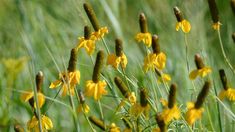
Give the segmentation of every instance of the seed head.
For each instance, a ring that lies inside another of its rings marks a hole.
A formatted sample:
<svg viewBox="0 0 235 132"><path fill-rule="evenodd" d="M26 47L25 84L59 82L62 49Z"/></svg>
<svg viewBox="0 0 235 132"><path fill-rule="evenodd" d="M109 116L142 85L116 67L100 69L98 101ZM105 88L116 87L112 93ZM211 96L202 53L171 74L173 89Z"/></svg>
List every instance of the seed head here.
<svg viewBox="0 0 235 132"><path fill-rule="evenodd" d="M169 109L173 108L174 104L175 106L176 100L176 91L177 87L176 84L172 84L170 88L168 99L168 108L171 108Z"/></svg>
<svg viewBox="0 0 235 132"><path fill-rule="evenodd" d="M91 35L91 31L89 26L85 26L84 29L84 37L87 41L89 39Z"/></svg>
<svg viewBox="0 0 235 132"><path fill-rule="evenodd" d="M93 77L92 78L93 82L97 83L99 80L100 75L104 61L104 53L101 49L97 54L96 60L93 72Z"/></svg>
<svg viewBox="0 0 235 132"><path fill-rule="evenodd" d="M41 71L40 70L36 76L36 87L38 92L42 91L41 90L41 89L43 82L43 72Z"/></svg>
<svg viewBox="0 0 235 132"><path fill-rule="evenodd" d="M73 48L70 53L70 57L68 69L69 72L74 72L76 69L77 55L77 49L75 48Z"/></svg>
<svg viewBox="0 0 235 132"><path fill-rule="evenodd" d="M82 91L80 89L78 92L79 99L81 104L84 104L85 102L85 97Z"/></svg>
<svg viewBox="0 0 235 132"><path fill-rule="evenodd" d="M197 109L201 108L205 100L205 99L209 92L210 86L211 85L210 81L206 81L202 89L197 98L197 100L195 104L195 108Z"/></svg>
<svg viewBox="0 0 235 132"><path fill-rule="evenodd" d="M100 28L99 23L96 17L95 13L92 8L88 3L84 3L83 6L86 13L95 31L98 31Z"/></svg>
<svg viewBox="0 0 235 132"><path fill-rule="evenodd" d="M201 69L205 66L204 65L203 61L200 55L198 54L196 54L195 57L195 61L197 69Z"/></svg>
<svg viewBox="0 0 235 132"><path fill-rule="evenodd" d="M157 35L153 35L152 38L152 47L153 53L158 54L160 53L160 46L158 42L159 37Z"/></svg>
<svg viewBox="0 0 235 132"><path fill-rule="evenodd" d="M235 0L231 0L230 2L232 10L235 16Z"/></svg>
<svg viewBox="0 0 235 132"><path fill-rule="evenodd" d="M147 33L148 31L147 21L145 16L144 13L141 13L139 16L139 22L141 33Z"/></svg>
<svg viewBox="0 0 235 132"><path fill-rule="evenodd" d="M235 43L235 31L232 35L233 42Z"/></svg>
<svg viewBox="0 0 235 132"><path fill-rule="evenodd" d="M178 7L177 6L173 8L175 16L176 16L178 22L179 22L183 21L183 17L182 13Z"/></svg>
<svg viewBox="0 0 235 132"><path fill-rule="evenodd" d="M101 129L105 131L105 127L106 129L104 122L94 116L90 116L89 119L92 123Z"/></svg>
<svg viewBox="0 0 235 132"><path fill-rule="evenodd" d="M122 55L123 51L123 49L122 40L117 38L115 41L115 44L116 56L120 57Z"/></svg>
<svg viewBox="0 0 235 132"><path fill-rule="evenodd" d="M229 87L228 86L227 78L224 70L222 69L219 70L220 77L224 90L228 90Z"/></svg>
<svg viewBox="0 0 235 132"><path fill-rule="evenodd" d="M160 114L157 114L156 116L156 120L161 132L166 132L166 125L163 119L161 118Z"/></svg>
<svg viewBox="0 0 235 132"><path fill-rule="evenodd" d="M148 100L148 95L146 89L144 88L143 87L140 91L140 103L142 107L146 107L148 105L148 101L147 98Z"/></svg>
<svg viewBox="0 0 235 132"><path fill-rule="evenodd" d="M116 85L119 89L121 92L123 96L127 98L127 97L129 94L128 88L127 87L123 81L120 79L122 78L116 77L115 76L114 81Z"/></svg>
<svg viewBox="0 0 235 132"><path fill-rule="evenodd" d="M219 21L219 14L217 6L215 0L208 0L209 7L213 22L214 23L218 23Z"/></svg>

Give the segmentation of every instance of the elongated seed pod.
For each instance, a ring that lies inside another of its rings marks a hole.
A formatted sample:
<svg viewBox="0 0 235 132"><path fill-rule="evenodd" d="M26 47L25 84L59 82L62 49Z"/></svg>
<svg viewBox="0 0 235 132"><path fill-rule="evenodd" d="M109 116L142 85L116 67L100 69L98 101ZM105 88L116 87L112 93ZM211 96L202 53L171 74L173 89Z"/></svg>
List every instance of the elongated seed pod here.
<svg viewBox="0 0 235 132"><path fill-rule="evenodd" d="M139 16L139 22L141 33L147 33L148 31L147 21L145 16L144 13L141 13Z"/></svg>
<svg viewBox="0 0 235 132"><path fill-rule="evenodd" d="M32 109L34 109L34 98L30 98L32 99L28 99L30 100L28 101Z"/></svg>
<svg viewBox="0 0 235 132"><path fill-rule="evenodd" d="M101 49L97 54L96 60L93 72L93 77L92 78L93 82L97 83L99 80L100 75L104 61L104 53Z"/></svg>
<svg viewBox="0 0 235 132"><path fill-rule="evenodd" d="M160 114L157 114L156 116L156 120L161 132L166 132L167 128L166 130L166 125L163 119L161 119Z"/></svg>
<svg viewBox="0 0 235 132"><path fill-rule="evenodd" d="M147 98L148 100L148 96L147 92L145 88L141 88L140 93L140 103L142 107L146 107L148 105L148 101Z"/></svg>
<svg viewBox="0 0 235 132"><path fill-rule="evenodd" d="M177 87L176 84L172 84L170 88L168 99L168 108L171 108L169 109L173 108L174 104L175 106L176 100L176 91Z"/></svg>
<svg viewBox="0 0 235 132"><path fill-rule="evenodd" d="M206 81L202 89L197 98L197 100L195 104L195 108L197 109L201 108L204 102L207 95L208 95L211 83L208 81Z"/></svg>
<svg viewBox="0 0 235 132"><path fill-rule="evenodd" d="M81 104L84 104L85 102L85 97L82 91L80 89L78 92L78 96Z"/></svg>
<svg viewBox="0 0 235 132"><path fill-rule="evenodd" d="M220 77L224 90L228 90L229 87L228 86L227 78L224 70L222 69L219 70Z"/></svg>
<svg viewBox="0 0 235 132"><path fill-rule="evenodd" d="M231 0L230 3L232 10L235 16L235 0Z"/></svg>
<svg viewBox="0 0 235 132"><path fill-rule="evenodd" d="M159 37L157 35L153 35L152 38L152 47L153 53L158 54L160 53L160 46L158 42Z"/></svg>
<svg viewBox="0 0 235 132"><path fill-rule="evenodd" d="M161 72L157 69L155 67L155 72L159 78L160 76L161 78Z"/></svg>
<svg viewBox="0 0 235 132"><path fill-rule="evenodd" d="M70 53L70 56L68 70L70 72L74 72L76 70L77 56L77 49L75 48L73 48Z"/></svg>
<svg viewBox="0 0 235 132"><path fill-rule="evenodd" d="M38 92L42 91L41 90L41 89L43 82L43 72L41 71L40 70L36 76L36 87Z"/></svg>
<svg viewBox="0 0 235 132"><path fill-rule="evenodd" d="M195 62L197 69L201 69L205 66L201 57L199 54L196 54L195 57Z"/></svg>
<svg viewBox="0 0 235 132"><path fill-rule="evenodd" d="M215 0L208 0L209 7L211 15L213 22L214 23L220 22L219 21L219 14L217 6Z"/></svg>
<svg viewBox="0 0 235 132"><path fill-rule="evenodd" d="M235 43L235 31L232 35L233 42Z"/></svg>
<svg viewBox="0 0 235 132"><path fill-rule="evenodd" d="M178 7L177 6L173 8L174 12L175 15L178 22L179 22L183 21L183 17L182 13Z"/></svg>
<svg viewBox="0 0 235 132"><path fill-rule="evenodd" d="M115 44L116 56L120 57L122 55L123 51L123 49L122 40L117 38L116 40L115 38Z"/></svg>
<svg viewBox="0 0 235 132"><path fill-rule="evenodd" d="M90 116L89 119L92 123L101 129L105 131L105 127L106 129L104 122L94 116Z"/></svg>
<svg viewBox="0 0 235 132"><path fill-rule="evenodd" d="M23 127L18 124L15 124L14 127L14 131L17 132L24 132L24 131Z"/></svg>
<svg viewBox="0 0 235 132"><path fill-rule="evenodd" d="M129 92L127 87L123 81L120 79L122 78L116 77L115 76L114 81L116 85L119 89L121 92L123 96L127 98Z"/></svg>
<svg viewBox="0 0 235 132"><path fill-rule="evenodd" d="M86 13L95 31L98 31L100 28L98 20L96 17L95 13L92 8L88 3L84 3L83 6Z"/></svg>
<svg viewBox="0 0 235 132"><path fill-rule="evenodd" d="M84 29L84 37L87 41L89 39L91 35L91 31L89 26L85 26Z"/></svg>

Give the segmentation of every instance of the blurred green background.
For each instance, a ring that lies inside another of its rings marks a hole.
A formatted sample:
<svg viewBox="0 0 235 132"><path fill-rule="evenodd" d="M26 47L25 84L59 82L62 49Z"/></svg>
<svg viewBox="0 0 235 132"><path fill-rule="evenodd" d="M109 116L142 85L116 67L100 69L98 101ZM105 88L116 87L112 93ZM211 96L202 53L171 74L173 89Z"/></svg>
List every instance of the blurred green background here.
<svg viewBox="0 0 235 132"><path fill-rule="evenodd" d="M91 26L82 6L84 2L89 2L93 7L100 23L103 26L107 26L109 30L109 34L104 37L111 51L114 52L114 39L119 36L124 42L124 50L128 58L127 75L134 80L140 86L148 87L149 83L149 76L144 74L140 69L143 64L142 44L138 46L134 39L135 34L139 32L138 16L140 12L144 12L147 18L150 32L159 36L161 49L167 54L167 66L165 72L171 75L172 81L177 83L179 88L178 97L180 101L179 104L184 104L192 98L195 99L192 86L187 74L185 59L184 33L175 31L176 20L173 10L173 6L178 6L181 10L185 18L190 21L192 28L191 32L187 36L189 47L189 59L190 69L195 69L194 55L201 52L207 64L212 67L213 71L212 77L217 91L220 91L221 87L218 72L218 68L224 68L227 74L232 86L235 86L233 75L224 61L219 44L217 33L212 28L212 21L209 12L208 5L206 0L104 0L92 0L88 1L80 0L53 0L49 1L45 0L0 0L0 61L0 131L13 131L14 124L19 124L26 129L26 122L31 118L32 114L29 104L20 101L20 90L30 90L35 84L34 76L40 70L44 72L44 83L43 91L45 95L53 98L58 90L52 90L48 88L50 83L58 78L58 73L66 69L69 58L71 48L76 46L78 37L83 35L83 27L87 25ZM220 15L221 27L221 33L226 53L232 64L235 64L235 46L231 38L231 34L235 31L234 24L235 17L231 9L229 0L217 0ZM53 131L74 131L74 126L71 114L67 107L55 102L46 114L52 119L54 126ZM78 88L83 89L86 80L91 79L93 66L83 48L78 57L78 67L81 72L81 83ZM218 130L218 119L216 111L214 111L215 101L212 97L207 103L215 130ZM225 126L224 130L232 130L234 125L228 114L222 109L221 111ZM104 97L104 108L106 108L107 118L116 106L109 103L116 101L109 97ZM104 73L110 81L111 85L114 86L113 81L114 75L119 75L109 67L105 67ZM86 100L91 107L91 113L99 117L98 106L91 98ZM82 114L78 114L79 124L81 131L89 130ZM203 84L201 80L195 81L197 94ZM213 130L207 122L208 118L205 116L203 121L204 125L208 130ZM57 99L68 104L68 97L59 97ZM42 112L46 110L51 101L47 101L45 106L42 108ZM98 49L104 48L101 42L98 42ZM230 103L225 103L229 108L234 106ZM123 123L119 121L117 124L123 127ZM16 59L8 64L10 59ZM110 120L115 121L118 119L111 119ZM93 57L97 56L94 53Z"/></svg>

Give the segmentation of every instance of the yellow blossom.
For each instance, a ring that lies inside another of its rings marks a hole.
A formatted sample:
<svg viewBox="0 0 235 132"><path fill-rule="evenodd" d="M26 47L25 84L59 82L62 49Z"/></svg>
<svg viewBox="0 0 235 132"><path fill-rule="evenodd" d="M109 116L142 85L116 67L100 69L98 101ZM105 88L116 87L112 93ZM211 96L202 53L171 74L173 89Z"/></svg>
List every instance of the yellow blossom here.
<svg viewBox="0 0 235 132"><path fill-rule="evenodd" d="M235 101L235 89L231 88L226 89L228 90L223 89L220 93L218 97L222 100L225 98L226 98L231 101Z"/></svg>
<svg viewBox="0 0 235 132"><path fill-rule="evenodd" d="M189 78L192 80L196 79L197 76L199 76L203 78L204 77L208 74L212 72L211 68L209 67L202 67L204 68L194 70L189 74Z"/></svg>
<svg viewBox="0 0 235 132"><path fill-rule="evenodd" d="M93 96L95 100L99 100L102 96L102 95L106 95L107 93L107 91L105 89L106 85L107 85L105 81L99 81L96 83L91 80L88 80L86 83L85 91L85 95L88 96Z"/></svg>
<svg viewBox="0 0 235 132"><path fill-rule="evenodd" d="M34 97L34 92L33 91L29 91L31 92L24 93L21 95L21 99L26 102L27 102ZM38 101L40 109L44 104L45 102L45 97L43 93L39 91L37 94ZM36 102L34 102L34 106L36 109Z"/></svg>
<svg viewBox="0 0 235 132"><path fill-rule="evenodd" d="M150 69L153 70L156 68L160 70L163 70L165 68L166 60L166 55L162 52L161 52L158 54L152 53L148 54L146 58L144 60L144 64L143 68L145 72L149 71Z"/></svg>
<svg viewBox="0 0 235 132"><path fill-rule="evenodd" d="M189 22L190 21L188 21L184 19L180 22L177 22L176 25L175 29L176 27L176 31L179 31L180 27L184 33L186 33L190 32L191 28L191 26Z"/></svg>
<svg viewBox="0 0 235 132"><path fill-rule="evenodd" d="M120 128L116 126L115 122L114 124L113 122L110 126L109 132L121 132Z"/></svg>
<svg viewBox="0 0 235 132"><path fill-rule="evenodd" d="M132 105L129 111L131 115L133 115L135 117L139 117L142 113L147 112L150 110L150 107L148 103L145 107L141 106L142 105L138 103L134 103L136 104Z"/></svg>
<svg viewBox="0 0 235 132"><path fill-rule="evenodd" d="M171 76L168 74L162 74L160 78L159 78L157 82L159 83L166 82L170 82L171 80Z"/></svg>
<svg viewBox="0 0 235 132"><path fill-rule="evenodd" d="M70 72L64 72L59 74L59 80L57 80L51 83L49 87L50 88L54 89L55 88L61 85L62 83L62 96L65 96L67 94L68 88L70 91L70 93L73 97L74 93L74 89L77 83L78 85L80 82L80 71L76 70L78 71Z"/></svg>
<svg viewBox="0 0 235 132"><path fill-rule="evenodd" d="M151 34L147 32L148 33L138 33L135 38L138 42L142 42L141 41L148 47L150 47L152 43L152 38Z"/></svg>
<svg viewBox="0 0 235 132"><path fill-rule="evenodd" d="M79 37L79 42L77 46L78 49L84 47L86 51L88 54L89 55L90 55L94 52L95 48L95 41L96 37L95 36L91 36L89 39L85 39L85 37Z"/></svg>
<svg viewBox="0 0 235 132"><path fill-rule="evenodd" d="M215 23L214 22L212 26L214 30L220 30L220 26L223 25L219 22Z"/></svg>
<svg viewBox="0 0 235 132"><path fill-rule="evenodd" d="M126 55L125 55L123 52L121 56L117 56L114 54L110 54L107 59L107 63L108 65L112 65L113 67L117 69L120 63L122 65L120 66L124 69L125 69L128 62L127 59Z"/></svg>
<svg viewBox="0 0 235 132"><path fill-rule="evenodd" d="M81 104L78 108L78 112L82 112L82 111L87 114L88 112L89 114L90 109L88 105L84 103L85 104Z"/></svg>
<svg viewBox="0 0 235 132"><path fill-rule="evenodd" d="M171 108L168 108L168 102L166 100L162 99L161 101L164 107L164 109L162 113L160 114L160 118L164 120L165 124L169 123L171 120L175 119L179 119L180 117L180 109L178 108L176 104L173 104L175 105Z"/></svg>
<svg viewBox="0 0 235 132"><path fill-rule="evenodd" d="M42 127L43 131L51 130L53 128L53 124L50 118L44 115L42 115L41 118ZM39 132L39 123L38 119L34 116L33 115L32 119L27 122L27 124L28 130L36 132Z"/></svg>
<svg viewBox="0 0 235 132"><path fill-rule="evenodd" d="M92 35L95 36L96 40L101 40L99 39L103 38L104 35L108 33L108 28L107 27L103 27L101 28L97 31L96 32L92 32Z"/></svg>
<svg viewBox="0 0 235 132"><path fill-rule="evenodd" d="M187 121L189 125L193 125L196 120L200 119L204 110L203 108L197 108L199 109L195 108L195 104L193 102L189 102L188 101L187 106L188 111L186 113L186 121Z"/></svg>

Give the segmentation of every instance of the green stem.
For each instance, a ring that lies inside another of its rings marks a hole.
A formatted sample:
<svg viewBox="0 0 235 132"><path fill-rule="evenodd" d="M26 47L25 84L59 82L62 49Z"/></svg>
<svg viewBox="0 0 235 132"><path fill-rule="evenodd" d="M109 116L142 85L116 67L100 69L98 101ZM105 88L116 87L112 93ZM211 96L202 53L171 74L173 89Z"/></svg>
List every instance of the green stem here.
<svg viewBox="0 0 235 132"><path fill-rule="evenodd" d="M106 50L107 53L110 54L110 52L106 43L103 37L102 40L102 41Z"/></svg>
<svg viewBox="0 0 235 132"><path fill-rule="evenodd" d="M101 102L102 101L98 100L98 103L100 111L101 118L104 123L105 124L104 116L103 111L101 104ZM105 126L105 127L106 127L107 126Z"/></svg>
<svg viewBox="0 0 235 132"><path fill-rule="evenodd" d="M188 35L184 34L185 47L186 61L186 65L188 73L188 75L190 71L188 70L190 70L188 58L188 45L187 36Z"/></svg>
<svg viewBox="0 0 235 132"><path fill-rule="evenodd" d="M235 70L229 61L224 50L224 49L221 37L220 30L217 30L219 41L222 53L226 63L227 63L232 72L235 74Z"/></svg>

